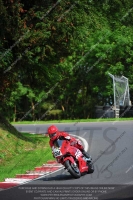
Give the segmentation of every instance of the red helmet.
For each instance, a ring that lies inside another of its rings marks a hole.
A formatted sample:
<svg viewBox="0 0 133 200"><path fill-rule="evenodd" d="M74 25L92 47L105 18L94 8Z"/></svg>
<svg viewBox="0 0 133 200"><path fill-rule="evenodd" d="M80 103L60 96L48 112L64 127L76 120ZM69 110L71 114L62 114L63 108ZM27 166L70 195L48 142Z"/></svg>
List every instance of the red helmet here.
<svg viewBox="0 0 133 200"><path fill-rule="evenodd" d="M58 128L55 126L53 125L49 127L47 133L48 131L48 134L51 140L55 140L58 136L58 134L57 131L58 133Z"/></svg>

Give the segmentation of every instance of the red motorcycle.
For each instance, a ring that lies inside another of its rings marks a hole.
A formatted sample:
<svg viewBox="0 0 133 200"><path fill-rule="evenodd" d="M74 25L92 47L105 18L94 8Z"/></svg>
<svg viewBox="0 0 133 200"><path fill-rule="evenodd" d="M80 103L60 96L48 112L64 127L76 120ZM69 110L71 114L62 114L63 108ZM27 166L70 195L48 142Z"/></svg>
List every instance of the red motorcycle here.
<svg viewBox="0 0 133 200"><path fill-rule="evenodd" d="M64 140L58 139L54 142L54 147L52 148L54 157L55 157L58 163L60 163L65 166L65 170L66 168L70 174L75 178L80 178L82 174L83 175L88 173L89 174L94 172L94 167L92 162L88 161L86 157L84 156L80 150L73 146L71 146L70 142L68 140Z"/></svg>

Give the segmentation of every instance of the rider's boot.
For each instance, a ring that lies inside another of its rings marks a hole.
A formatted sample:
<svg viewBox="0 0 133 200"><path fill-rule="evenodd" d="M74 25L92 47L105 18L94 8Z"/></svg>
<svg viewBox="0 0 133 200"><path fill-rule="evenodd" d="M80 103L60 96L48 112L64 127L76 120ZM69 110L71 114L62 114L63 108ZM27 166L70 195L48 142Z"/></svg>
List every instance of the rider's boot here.
<svg viewBox="0 0 133 200"><path fill-rule="evenodd" d="M86 158L86 160L89 166L89 173L93 173L94 171L94 167L92 161L92 159L88 152L87 153L84 149L82 152L83 154Z"/></svg>
<svg viewBox="0 0 133 200"><path fill-rule="evenodd" d="M93 161L92 160L91 155L90 157L89 153L84 150L82 150L83 155L88 159L85 159L89 162Z"/></svg>

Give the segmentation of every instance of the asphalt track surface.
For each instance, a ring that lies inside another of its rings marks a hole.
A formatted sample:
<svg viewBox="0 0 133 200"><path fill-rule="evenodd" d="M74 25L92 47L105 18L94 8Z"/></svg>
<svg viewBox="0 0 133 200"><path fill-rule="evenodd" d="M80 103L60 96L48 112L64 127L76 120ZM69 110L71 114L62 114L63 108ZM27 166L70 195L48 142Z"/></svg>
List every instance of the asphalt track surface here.
<svg viewBox="0 0 133 200"><path fill-rule="evenodd" d="M67 131L69 134L79 136L85 139L89 146L87 147L85 143L84 144L86 149L88 148L88 151L92 157L95 169L94 174L87 174L83 176L79 179L75 179L66 171L62 167L62 169L50 174L35 180L26 185L42 186L46 185L53 186L63 185L76 186L85 186L89 185L98 186L103 185L109 187L116 185L117 186L114 190L110 190L108 194L104 194L100 193L99 196L100 199L104 199L115 200L119 199L124 200L131 199L133 200L133 121L129 121L123 122L116 121L114 122L107 122L77 123L64 123L54 124L62 131ZM33 124L35 125L15 125L16 129L23 132L42 133L46 133L47 128L52 124L47 124L39 125Z"/></svg>

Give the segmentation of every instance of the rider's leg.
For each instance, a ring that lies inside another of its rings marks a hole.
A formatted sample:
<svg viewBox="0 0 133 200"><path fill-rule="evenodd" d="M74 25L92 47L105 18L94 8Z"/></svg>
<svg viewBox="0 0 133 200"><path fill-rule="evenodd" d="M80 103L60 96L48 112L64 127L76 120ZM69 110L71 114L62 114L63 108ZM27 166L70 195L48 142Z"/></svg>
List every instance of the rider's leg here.
<svg viewBox="0 0 133 200"><path fill-rule="evenodd" d="M89 161L93 160L92 159L88 152L85 151L83 146L78 144L76 145L75 145L82 153L88 160Z"/></svg>
<svg viewBox="0 0 133 200"><path fill-rule="evenodd" d="M89 161L93 160L92 159L88 152L85 151L83 146L79 143L74 143L74 146L79 149L82 153L88 160Z"/></svg>
<svg viewBox="0 0 133 200"><path fill-rule="evenodd" d="M85 157L89 159L88 161L91 161L92 159L88 152L86 152L83 148L81 151Z"/></svg>

